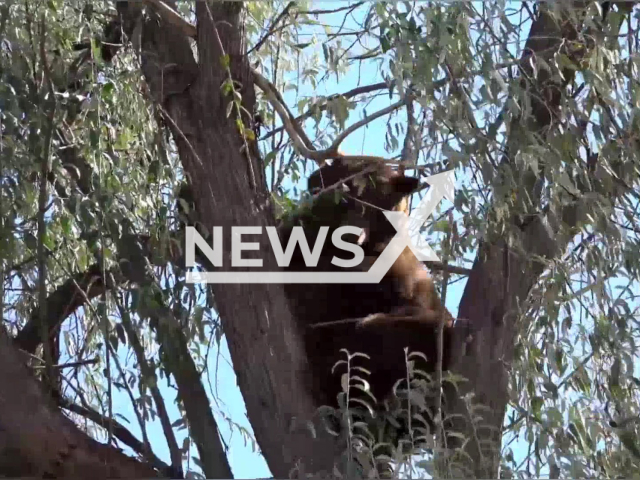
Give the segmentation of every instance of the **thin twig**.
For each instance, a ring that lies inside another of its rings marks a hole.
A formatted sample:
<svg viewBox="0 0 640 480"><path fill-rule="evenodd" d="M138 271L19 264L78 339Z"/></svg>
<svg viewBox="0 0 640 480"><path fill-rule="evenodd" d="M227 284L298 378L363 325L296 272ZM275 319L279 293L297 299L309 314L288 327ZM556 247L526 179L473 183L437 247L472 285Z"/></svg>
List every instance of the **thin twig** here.
<svg viewBox="0 0 640 480"><path fill-rule="evenodd" d="M340 93L329 96L319 105L315 105L314 108L310 108L304 113L298 116L293 119L294 124L299 124L303 121L312 117L316 110L323 111L327 109L329 102L341 97L347 99L363 94L370 93L387 88L393 88L396 82L379 82L374 84L358 87L343 93ZM286 129L283 125L272 130L259 139L261 140L265 140Z"/></svg>
<svg viewBox="0 0 640 480"><path fill-rule="evenodd" d="M299 13L303 14L316 15L336 13L346 10L352 9L352 10L364 4L366 2L357 2L355 4L328 10L316 10L300 11Z"/></svg>
<svg viewBox="0 0 640 480"><path fill-rule="evenodd" d="M150 461L153 459L152 449L149 441L145 419L139 410L136 406L135 398L128 382L123 368L119 360L117 353L109 341L106 341L107 347L111 352L114 362L122 380L122 383L129 398L136 417L138 421L142 435L143 441L143 449L142 453L143 457ZM111 431L113 431L113 424L110 423ZM113 417L110 413L110 418L114 418Z"/></svg>
<svg viewBox="0 0 640 480"><path fill-rule="evenodd" d="M260 49L261 47L267 40L276 30L277 26L284 17L288 14L290 9L297 3L292 1L287 4L283 10L278 16L272 23L267 32L256 44L256 45L249 50L246 55L250 55L251 53Z"/></svg>
<svg viewBox="0 0 640 480"><path fill-rule="evenodd" d="M122 300L116 296L115 299L117 308L120 312L121 320L122 325L126 333L129 343L133 350L139 367L142 379L149 382L148 384L165 437L169 449L172 466L175 472L182 475L182 455L172 428L170 419L163 399L157 384L157 375L150 365L146 358L144 348L137 333L134 328L129 315L125 308ZM145 382L140 382L141 389Z"/></svg>
<svg viewBox="0 0 640 480"><path fill-rule="evenodd" d="M51 368L54 369L75 368L76 367L92 365L99 363L99 357L95 357L92 359L74 362L70 362L63 364L52 365ZM35 366L34 369L36 370L41 369L47 367L39 366ZM37 359L43 361L36 356L32 355L27 352L26 353L30 356Z"/></svg>
<svg viewBox="0 0 640 480"><path fill-rule="evenodd" d="M258 72L254 70L254 82L267 96L270 102L276 110L293 142L295 150L303 157L316 161L319 165L323 164L325 160L333 158L341 158L348 162L367 161L387 161L383 157L355 155L353 156L340 154L338 150L340 145L345 138L358 129L378 118L396 110L404 105L404 101L397 102L357 122L349 127L336 137L331 146L323 150L314 150L310 141L304 132L294 120L291 114L281 100L279 100L279 93L273 84Z"/></svg>

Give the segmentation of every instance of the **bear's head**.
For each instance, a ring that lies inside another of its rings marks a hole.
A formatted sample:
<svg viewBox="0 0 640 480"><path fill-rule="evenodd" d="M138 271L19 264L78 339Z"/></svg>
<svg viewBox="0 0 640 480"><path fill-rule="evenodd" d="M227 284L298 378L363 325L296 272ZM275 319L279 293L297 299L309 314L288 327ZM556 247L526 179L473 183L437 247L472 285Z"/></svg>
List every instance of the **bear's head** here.
<svg viewBox="0 0 640 480"><path fill-rule="evenodd" d="M384 215L384 211L406 211L408 207L408 197L420 189L420 183L418 178L404 175L383 162L373 161L357 164L349 164L341 159L335 159L331 165L325 165L312 174L308 180L308 188L309 192L320 197L324 196L327 202L333 202L330 208L334 215L338 212L345 212L339 223L346 225L350 225L362 228L363 232L360 243L367 240L370 231L394 236L395 231ZM339 203L341 208L336 208L335 203ZM322 200L317 205L323 205Z"/></svg>

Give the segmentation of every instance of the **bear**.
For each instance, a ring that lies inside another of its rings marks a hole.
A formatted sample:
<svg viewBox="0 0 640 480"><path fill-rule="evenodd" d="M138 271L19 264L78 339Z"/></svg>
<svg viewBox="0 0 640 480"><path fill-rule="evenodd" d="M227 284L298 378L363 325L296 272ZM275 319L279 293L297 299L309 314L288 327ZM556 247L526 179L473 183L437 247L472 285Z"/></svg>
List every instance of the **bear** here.
<svg viewBox="0 0 640 480"><path fill-rule="evenodd" d="M379 284L288 284L285 288L294 315L303 336L311 375L308 386L317 405L335 406L343 387L342 375L348 372L367 381L370 389L350 388L349 398L366 402L374 413L384 409L385 400L393 397L394 385L407 376L407 362L404 349L424 353L426 361L420 357L412 359L417 369L432 375L436 368L438 345L438 324L444 317L442 370L446 371L449 361L448 354L452 337L453 317L442 305L434 284L426 269L407 247ZM314 242L321 226L329 226L328 239L334 229L344 225L353 225L364 229L361 236L352 235L351 243L359 243L370 260L377 257L396 232L384 215L383 210L406 211L408 196L420 188L419 179L401 174L385 164L376 162L360 165L352 165L338 159L313 173L308 180L308 190L315 196L310 204L284 223L279 231L283 245L287 244L293 225L301 225L310 244ZM336 271L362 270L362 266L345 269L331 264L332 255L342 258L345 253L328 244L315 267L307 267L299 250L295 250L287 271ZM363 353L370 358L354 357L348 365L343 349L351 353ZM434 426L427 417L428 428Z"/></svg>
<svg viewBox="0 0 640 480"><path fill-rule="evenodd" d="M310 189L317 191L321 189L323 184L327 187L348 179L345 183L347 190L353 190L348 186L355 175L376 168L376 178L371 178L373 188L359 184L359 193L350 204L344 201L346 224L360 226L364 230L359 239L359 243L366 245L365 253L369 255L369 261L362 266L369 268L386 247L397 232L384 215L383 210L393 210L408 213L408 196L419 187L417 179L400 174L384 164L365 167L351 166L339 161L330 166L319 169L310 178L308 184ZM407 246L402 252L386 276L397 279L397 292L412 303L397 310L396 318L413 317L428 322L439 322L443 317L449 327L454 320L450 313L443 307L433 281L426 269ZM335 218L341 219L343 217L334 213ZM390 317L382 315L380 319ZM371 317L368 322L373 321Z"/></svg>

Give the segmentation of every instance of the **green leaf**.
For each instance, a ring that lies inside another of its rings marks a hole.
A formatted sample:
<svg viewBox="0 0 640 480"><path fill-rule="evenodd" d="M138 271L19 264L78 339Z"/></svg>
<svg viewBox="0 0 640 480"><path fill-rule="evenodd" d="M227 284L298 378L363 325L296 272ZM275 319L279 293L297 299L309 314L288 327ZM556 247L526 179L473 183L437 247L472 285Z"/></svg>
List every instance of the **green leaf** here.
<svg viewBox="0 0 640 480"><path fill-rule="evenodd" d="M542 398L538 396L536 396L532 398L531 403L531 408L532 406L533 413L536 417L540 418L541 410L544 403Z"/></svg>
<svg viewBox="0 0 640 480"><path fill-rule="evenodd" d="M276 157L276 151L270 151L265 157L264 161L266 166L270 165L275 159Z"/></svg>
<svg viewBox="0 0 640 480"><path fill-rule="evenodd" d="M385 53L391 49L391 45L386 35L380 37L380 46L381 44L382 53Z"/></svg>

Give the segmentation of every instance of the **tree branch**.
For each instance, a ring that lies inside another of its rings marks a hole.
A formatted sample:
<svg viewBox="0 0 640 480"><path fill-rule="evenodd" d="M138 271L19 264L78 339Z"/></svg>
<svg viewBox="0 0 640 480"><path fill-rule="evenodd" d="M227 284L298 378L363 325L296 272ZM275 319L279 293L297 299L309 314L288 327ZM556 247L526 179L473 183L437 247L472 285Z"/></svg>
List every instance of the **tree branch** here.
<svg viewBox="0 0 640 480"><path fill-rule="evenodd" d="M356 3L345 7L341 7L334 9L321 9L315 10L301 11L299 12L303 14L316 15L326 14L337 13L342 11L354 9L362 5L367 2L358 2Z"/></svg>
<svg viewBox="0 0 640 480"><path fill-rule="evenodd" d="M147 361L144 349L137 333L133 327L129 314L123 308L120 301L117 302L121 314L122 324L125 330L129 343L133 350L140 369L141 374L144 379L149 380L147 384L151 392L165 437L169 448L173 471L182 479L182 455L176 439L166 407L162 396L157 385L157 376Z"/></svg>
<svg viewBox="0 0 640 480"><path fill-rule="evenodd" d="M182 332L170 311L165 307L159 307L163 313L147 312L158 334L158 340L164 351L169 352L169 361L164 364L176 380L179 395L185 404L185 409L190 425L192 435L201 457L209 456L208 462L223 462L230 473L224 452L220 444L218 430L208 400ZM106 283L102 276L100 264L94 264L87 271L75 275L60 286L47 299L48 311L47 324L50 336L56 333L64 320L76 310L108 290L113 290L126 281L143 285L148 285L154 281L147 275L147 266L151 259L162 259L161 255L153 255L150 249L150 237L130 235L121 239L118 252L120 256L121 272L116 269L107 272L108 278ZM26 351L32 353L40 343L38 316L34 313L31 320L19 333L14 342ZM168 417L160 393L151 391L164 429L171 429L170 422L167 428L168 418L162 421L163 416ZM172 430L167 438L172 452L172 464L181 458ZM143 375L156 375L144 367L144 363L140 363ZM128 334L133 347L137 336ZM181 459L177 466L181 468ZM139 352L135 352L140 360Z"/></svg>
<svg viewBox="0 0 640 480"><path fill-rule="evenodd" d="M268 29L266 34L256 43L256 45L249 50L246 55L250 55L253 51L258 51L261 47L267 40L276 30L277 26L284 17L288 14L290 9L297 3L294 2L289 2L282 11L276 18Z"/></svg>
<svg viewBox="0 0 640 480"><path fill-rule="evenodd" d="M558 220L555 213L550 211L545 215L534 210L526 222L514 223L509 240L498 234L488 237L481 245L462 297L458 317L472 319L474 333L472 342L467 345L461 337L456 339L456 352L451 370L470 381L458 389L450 388L447 397L447 409L452 416L450 431L459 433L470 440L465 446L465 465L470 469L470 473L480 477L495 476L498 470L502 425L508 401L508 377L506 368L513 360L516 323L519 317L513 306L523 305L531 289L546 267L546 260L556 257L566 246L570 238L558 238ZM559 20L549 10L545 3L539 5L539 15L534 19L520 64L522 89L528 94L533 116L524 123L522 118L515 118L507 142L507 152L502 161L508 164L520 147L518 130L524 128L545 138L552 128L562 97L562 91L575 74L575 70L567 69L562 71L563 84L558 84L551 72L541 69L533 76L529 59L540 58L552 65L551 56L572 43L566 40L575 39L579 25L572 24L573 14L564 9ZM470 413L463 398L466 393L473 393L476 401L489 408L484 420L491 432L483 436L481 445L471 425ZM565 54L576 61L588 53L588 48L565 50ZM449 447L460 444L452 435L447 441ZM575 10L575 4L561 8ZM530 212L540 205L527 206ZM537 183L536 177L527 182ZM520 186L526 191L532 191L525 186Z"/></svg>
<svg viewBox="0 0 640 480"><path fill-rule="evenodd" d="M111 427L114 436L123 443L140 455L151 460L151 465L159 471L167 473L172 472L169 466L152 453L147 451L143 442L139 441L129 430L120 423L114 419L110 419L96 411L92 409L78 405L65 398L60 398L59 403L60 407L83 417L106 429L110 423Z"/></svg>
<svg viewBox="0 0 640 480"><path fill-rule="evenodd" d="M156 478L160 475L149 465L132 459L113 447L99 443L88 436L60 412L44 394L36 380L21 359L19 353L11 343L4 329L0 327L0 383L11 386L20 395L0 395L0 469L5 476L47 478Z"/></svg>
<svg viewBox="0 0 640 480"><path fill-rule="evenodd" d="M451 274L465 275L468 276L472 270L470 269L453 265L444 264L440 262L430 261L426 261L422 262L432 271L442 271Z"/></svg>
<svg viewBox="0 0 640 480"><path fill-rule="evenodd" d="M301 156L315 161L321 166L325 160L333 158L341 158L349 162L368 161L385 161L384 157L368 156L347 156L339 153L338 149L343 140L356 130L376 119L398 109L403 105L404 101L398 102L381 110L349 127L337 137L329 148L321 151L315 150L312 143L298 123L294 121L293 117L279 93L269 80L263 77L258 71L252 70L254 82L265 94L283 122L287 131L293 142L295 148ZM197 30L173 10L159 0L146 0L158 7L158 11L165 21L179 28L185 35L194 38L197 34Z"/></svg>
<svg viewBox="0 0 640 480"><path fill-rule="evenodd" d="M64 320L72 313L85 303L85 298L93 299L103 293L105 287L101 273L100 265L94 264L85 271L75 275L67 280L46 298L43 307L47 313L42 325L47 328L48 338L55 334ZM42 341L39 328L40 324L39 320L41 309L37 308L31 315L30 319L14 339L15 344L21 349L29 353L33 354Z"/></svg>
<svg viewBox="0 0 640 480"><path fill-rule="evenodd" d="M340 158L348 162L369 161L387 161L384 157L355 155L343 155L338 150L341 143L356 130L377 119L396 110L404 105L404 101L402 100L390 105L350 126L338 135L329 148L322 150L315 150L307 136L288 110L273 84L258 72L253 71L255 84L263 91L280 117L293 143L295 149L301 156L315 161L321 166L326 159Z"/></svg>
<svg viewBox="0 0 640 480"><path fill-rule="evenodd" d="M142 284L148 281L147 271L148 265L157 266L165 266L167 261L171 261L174 265L179 267L184 266L184 257L181 252L175 250L170 246L165 250L157 252L152 249L151 237L144 235L128 234L119 239L117 249L120 268L106 272L111 279L106 288L99 263L93 264L86 271L75 274L56 288L46 299L46 308L47 314L45 322L48 329L49 337L55 334L65 319L86 303L102 294L106 290L118 286L127 281L138 284ZM32 313L29 320L13 340L20 350L33 354L41 342L38 326L38 321L40 309L36 308ZM169 245L174 242L181 242L181 232L175 232L169 236ZM206 257L198 253L198 260L204 265L208 265Z"/></svg>
<svg viewBox="0 0 640 480"><path fill-rule="evenodd" d="M176 11L160 0L145 0L145 2L153 7L167 23L175 27L187 37L195 38L197 34L197 29L180 16Z"/></svg>
<svg viewBox="0 0 640 480"><path fill-rule="evenodd" d="M292 119L293 124L299 124L305 120L312 117L316 110L323 111L327 109L329 102L341 97L346 98L352 98L358 95L369 93L387 88L392 89L395 84L395 81L389 83L385 82L379 82L374 84L358 87L341 94L335 94L326 98L322 104L313 106L313 108L309 108L306 112ZM279 133L283 130L286 130L284 126L272 130L259 139L262 140L266 140Z"/></svg>

